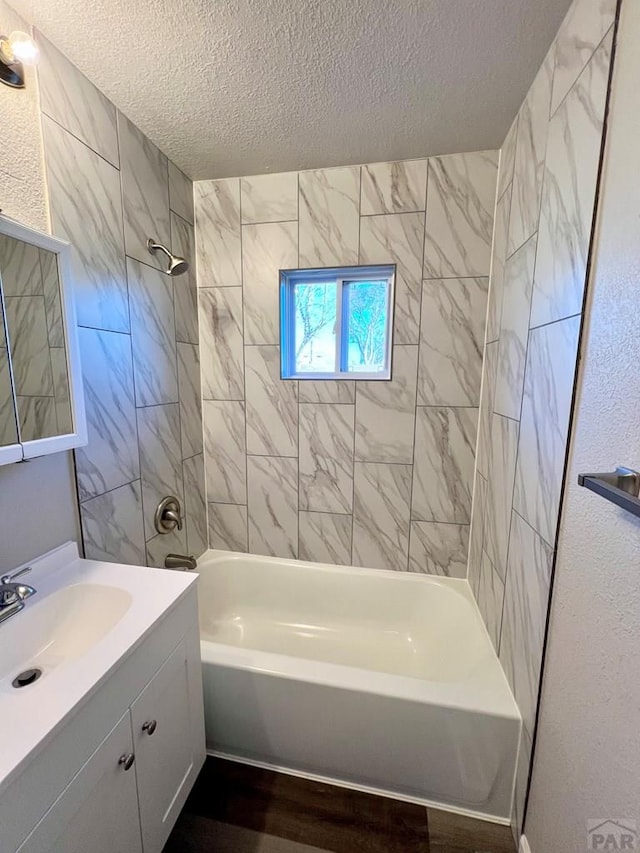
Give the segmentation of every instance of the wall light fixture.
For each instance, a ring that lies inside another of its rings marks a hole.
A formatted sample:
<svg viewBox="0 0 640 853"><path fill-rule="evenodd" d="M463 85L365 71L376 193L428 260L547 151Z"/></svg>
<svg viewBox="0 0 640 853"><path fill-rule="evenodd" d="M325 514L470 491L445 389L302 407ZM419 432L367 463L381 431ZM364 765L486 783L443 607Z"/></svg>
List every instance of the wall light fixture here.
<svg viewBox="0 0 640 853"><path fill-rule="evenodd" d="M0 34L0 82L15 88L24 88L24 65L31 65L37 62L39 52L36 43L28 34L21 31L14 31L8 37Z"/></svg>

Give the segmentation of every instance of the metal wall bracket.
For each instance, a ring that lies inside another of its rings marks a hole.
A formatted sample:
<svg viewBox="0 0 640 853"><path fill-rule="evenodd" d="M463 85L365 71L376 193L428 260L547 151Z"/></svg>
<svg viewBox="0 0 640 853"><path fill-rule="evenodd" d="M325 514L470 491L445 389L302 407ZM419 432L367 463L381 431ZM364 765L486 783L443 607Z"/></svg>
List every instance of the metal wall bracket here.
<svg viewBox="0 0 640 853"><path fill-rule="evenodd" d="M631 513L640 517L640 472L624 467L617 467L614 472L583 474L578 475L578 484L589 489Z"/></svg>

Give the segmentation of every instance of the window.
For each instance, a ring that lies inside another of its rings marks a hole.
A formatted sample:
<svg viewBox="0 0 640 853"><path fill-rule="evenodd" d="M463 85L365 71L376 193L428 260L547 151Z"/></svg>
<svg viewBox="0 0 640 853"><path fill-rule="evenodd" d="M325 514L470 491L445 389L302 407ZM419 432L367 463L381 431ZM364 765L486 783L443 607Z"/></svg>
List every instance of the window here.
<svg viewBox="0 0 640 853"><path fill-rule="evenodd" d="M280 272L281 302L281 341L282 377L302 379L390 379L395 265L385 266L368 266L305 270L288 270Z"/></svg>

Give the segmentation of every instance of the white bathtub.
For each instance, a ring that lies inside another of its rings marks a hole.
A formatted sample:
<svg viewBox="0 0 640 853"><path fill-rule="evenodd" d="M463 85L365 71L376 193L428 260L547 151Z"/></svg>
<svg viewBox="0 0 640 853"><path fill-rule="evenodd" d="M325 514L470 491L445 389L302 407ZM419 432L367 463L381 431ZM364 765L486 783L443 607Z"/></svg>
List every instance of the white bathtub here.
<svg viewBox="0 0 640 853"><path fill-rule="evenodd" d="M519 713L466 581L368 569L339 567L211 550L199 560L199 595L207 744L211 753L337 783L502 821L509 819L520 726Z"/></svg>

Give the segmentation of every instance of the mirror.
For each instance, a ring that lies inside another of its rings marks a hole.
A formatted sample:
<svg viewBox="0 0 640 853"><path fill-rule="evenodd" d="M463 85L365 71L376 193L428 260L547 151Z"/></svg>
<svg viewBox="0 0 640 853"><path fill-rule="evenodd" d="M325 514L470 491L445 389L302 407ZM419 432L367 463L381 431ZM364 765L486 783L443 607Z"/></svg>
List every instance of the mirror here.
<svg viewBox="0 0 640 853"><path fill-rule="evenodd" d="M78 446L86 441L79 369L75 371L77 382L73 383L74 365L78 368L74 318L69 294L65 301L64 280L68 266L66 260L67 244L0 216L0 281L3 321L0 333L0 449L22 444L20 459ZM14 461L5 457L1 461Z"/></svg>
<svg viewBox="0 0 640 853"><path fill-rule="evenodd" d="M4 321L3 316L0 325L0 447L5 447L15 445L19 442L13 393Z"/></svg>

